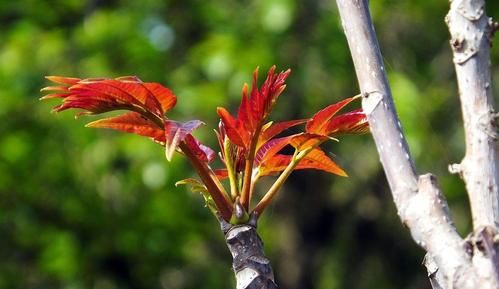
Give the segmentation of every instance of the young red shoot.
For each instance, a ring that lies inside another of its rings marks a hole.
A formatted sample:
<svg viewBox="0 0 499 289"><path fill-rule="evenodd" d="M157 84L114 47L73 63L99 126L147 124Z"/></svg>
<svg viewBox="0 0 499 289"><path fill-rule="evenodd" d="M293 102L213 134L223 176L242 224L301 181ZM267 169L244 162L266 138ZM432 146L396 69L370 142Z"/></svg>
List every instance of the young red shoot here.
<svg viewBox="0 0 499 289"><path fill-rule="evenodd" d="M85 114L99 114L116 110L128 110L129 112L117 116L101 119L87 124L87 127L108 128L148 137L164 146L166 158L170 160L175 150L182 152L189 160L202 180L216 205L219 213L224 219L229 220L232 214L232 204L225 191L215 174L207 164L214 158L214 152L194 138L191 133L203 123L198 120L193 120L183 123L168 119L164 114L175 106L177 98L172 91L157 83L143 83L139 78L130 76L113 79L85 79L50 76L46 78L60 85L46 87L41 90L53 92L40 99L62 98L62 103L53 109L56 112L72 109L83 109L77 116Z"/></svg>
<svg viewBox="0 0 499 289"><path fill-rule="evenodd" d="M247 84L243 86L241 102L236 117L232 116L225 108L218 107L217 112L221 119L217 133L220 149L219 155L225 167L213 170L209 165L215 155L213 150L199 142L191 133L205 123L199 120L180 122L168 119L165 114L175 106L177 98L171 90L157 83L146 83L135 77L122 77L114 79L85 79L51 76L46 78L58 85L41 89L52 92L41 99L61 98L63 102L53 109L57 112L72 109L82 109L77 115L88 114L99 114L116 110L127 110L123 114L94 121L86 125L90 127L114 129L147 137L164 146L166 158L170 161L175 151L183 153L191 163L201 180L187 179L176 183L190 185L193 191L199 192L204 196L207 205L216 216L232 223L247 223L251 214L258 217L270 203L293 171L301 169L315 169L346 177L345 171L329 158L319 146L329 140L338 140L334 137L344 134L355 134L366 133L369 129L365 114L360 109L337 115L339 111L361 96L349 98L320 110L309 119L292 120L274 123L267 120L279 96L286 87L285 81L290 73L290 69L275 74L275 65L269 69L266 80L258 87L258 68L253 74L253 81L250 92ZM278 175L277 179L252 210L251 204L256 184L260 178L268 175ZM306 123L304 132L285 136L280 136L286 129ZM292 155L283 154L281 150L290 145L295 150ZM229 178L230 194L226 191L221 181Z"/></svg>

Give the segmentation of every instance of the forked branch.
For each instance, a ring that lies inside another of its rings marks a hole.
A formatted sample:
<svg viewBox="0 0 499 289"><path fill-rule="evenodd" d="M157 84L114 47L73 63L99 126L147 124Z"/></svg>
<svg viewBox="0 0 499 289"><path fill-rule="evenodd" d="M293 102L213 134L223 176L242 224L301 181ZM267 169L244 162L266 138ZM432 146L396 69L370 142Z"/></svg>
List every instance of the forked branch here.
<svg viewBox="0 0 499 289"><path fill-rule="evenodd" d="M337 0L339 11L352 56L361 91L366 95L363 101L363 108L368 118L372 132L385 173L387 177L398 212L402 222L408 226L415 241L428 252L429 273L435 288L498 288L495 276L488 274L484 276L477 264L473 264L470 252L466 250L464 241L459 237L450 217L446 201L437 185L435 178L429 174L418 177L395 109L385 72L379 47L366 0ZM479 249L475 254L481 254Z"/></svg>

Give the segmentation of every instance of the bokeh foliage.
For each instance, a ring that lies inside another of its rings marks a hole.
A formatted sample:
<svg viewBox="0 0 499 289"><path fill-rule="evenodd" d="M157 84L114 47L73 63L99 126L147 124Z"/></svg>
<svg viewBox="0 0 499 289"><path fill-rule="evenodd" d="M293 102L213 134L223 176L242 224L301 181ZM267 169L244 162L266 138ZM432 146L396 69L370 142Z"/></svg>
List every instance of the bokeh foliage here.
<svg viewBox="0 0 499 289"><path fill-rule="evenodd" d="M211 131L217 124L215 106L237 106L242 82L250 80L252 70L259 64L264 71L272 64L293 70L288 87L272 116L277 120L309 116L323 106L359 92L334 0L299 1L295 0L214 1L122 0L17 0L0 3L0 288L89 288L102 289L125 288L232 288L234 284L229 255L216 221L204 207L200 197L173 185L176 180L192 175L190 167L177 155L171 163L166 163L161 147L141 137L85 128L86 117L75 121L71 113L49 114L52 103L38 103L39 89L45 85L44 74L85 77L136 75L147 81L158 81L172 88L180 98L173 117L180 120L199 118L208 124L196 134L215 148L215 140ZM398 219L370 136L343 137L341 143L331 145L330 152L349 173L351 178L332 177L321 172L296 172L274 205L263 218L259 227L282 288L318 289L351 288L429 288L421 262L424 253L413 243ZM437 174L451 205L458 229L464 234L470 230L469 212L462 181L447 173L447 164L461 160L464 147L456 86L444 17L449 1L417 1L377 0L370 3L398 110L420 172L430 171ZM492 54L492 71L496 84L499 80L499 44L496 39ZM488 14L499 18L499 3L489 0ZM493 93L499 95L498 84Z"/></svg>

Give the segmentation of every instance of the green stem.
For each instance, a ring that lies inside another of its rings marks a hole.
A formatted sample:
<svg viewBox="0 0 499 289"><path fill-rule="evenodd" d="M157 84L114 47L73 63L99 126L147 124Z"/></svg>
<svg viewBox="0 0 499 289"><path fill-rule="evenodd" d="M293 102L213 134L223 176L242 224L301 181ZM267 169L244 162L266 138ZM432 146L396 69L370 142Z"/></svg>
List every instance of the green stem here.
<svg viewBox="0 0 499 289"><path fill-rule="evenodd" d="M230 141L228 137L226 137L224 141L224 151L225 163L227 170L230 183L231 196L233 200L239 195L239 191L237 181L233 164L233 160L229 150L230 150Z"/></svg>
<svg viewBox="0 0 499 289"><path fill-rule="evenodd" d="M263 210L267 207L283 185L289 176L299 163L302 160L314 149L320 146L325 140L321 140L323 141L319 141L303 150L299 150L296 148L291 161L290 162L278 178L264 196L260 201L253 211L258 217L262 214Z"/></svg>
<svg viewBox="0 0 499 289"><path fill-rule="evenodd" d="M283 185L284 183L299 163L309 152L313 150L315 147L310 147L301 151L296 150L290 162L271 187L260 201L253 211L258 217L262 214L263 210L267 207Z"/></svg>
<svg viewBox="0 0 499 289"><path fill-rule="evenodd" d="M254 187L256 183L257 183L261 176L258 172L256 175L252 177L251 184L249 192L249 200L248 207L252 206L251 205L252 196L254 191Z"/></svg>

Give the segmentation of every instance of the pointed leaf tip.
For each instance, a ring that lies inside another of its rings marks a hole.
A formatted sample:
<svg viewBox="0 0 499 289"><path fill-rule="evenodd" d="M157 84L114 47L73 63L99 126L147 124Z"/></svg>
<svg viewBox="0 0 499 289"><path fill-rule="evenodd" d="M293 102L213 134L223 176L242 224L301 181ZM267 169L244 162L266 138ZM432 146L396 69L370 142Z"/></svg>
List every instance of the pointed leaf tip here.
<svg viewBox="0 0 499 289"><path fill-rule="evenodd" d="M173 157L174 150L168 149L168 146L165 146L165 157L168 162L172 162L171 161Z"/></svg>
<svg viewBox="0 0 499 289"><path fill-rule="evenodd" d="M328 135L329 133L328 131L331 127L331 123L335 118L337 119L339 117L335 117L338 112L354 100L358 99L362 95L356 95L356 96L348 98L334 104L328 106L322 109L313 115L309 120L306 125L306 132L318 134L323 135Z"/></svg>
<svg viewBox="0 0 499 289"><path fill-rule="evenodd" d="M160 143L164 143L164 132L162 128L160 128L154 123L147 119L143 117L137 112L130 112L120 115L116 116L102 119L91 122L85 125L86 127L93 128L101 128L112 129L120 131L134 134L151 138L153 140Z"/></svg>
<svg viewBox="0 0 499 289"><path fill-rule="evenodd" d="M79 78L70 77L54 76L45 76L46 79L53 82L61 84L70 85L72 85L77 83L82 80Z"/></svg>
<svg viewBox="0 0 499 289"><path fill-rule="evenodd" d="M121 76L114 79L116 80L124 82L134 82L143 83L143 82L139 77L135 76Z"/></svg>

